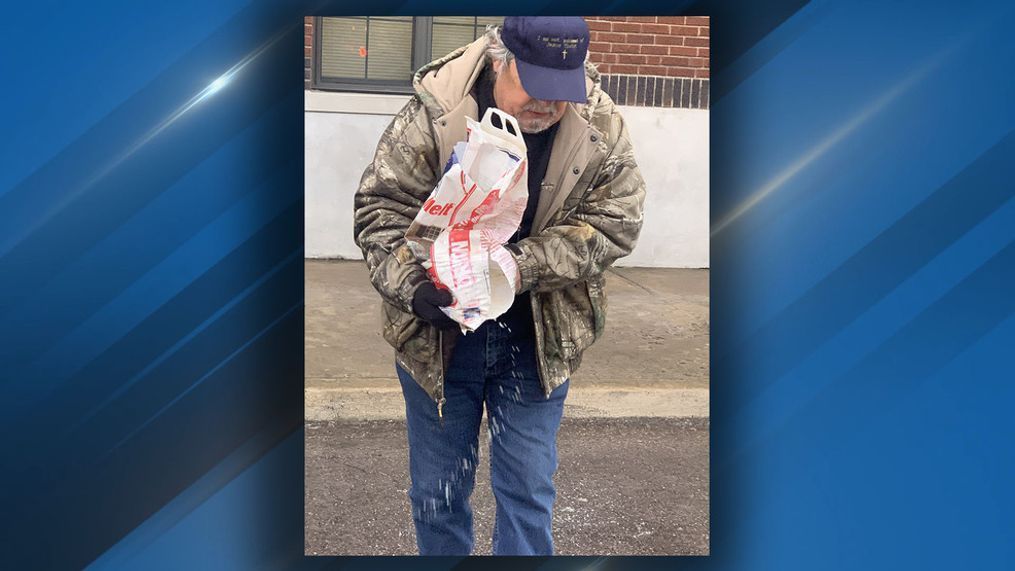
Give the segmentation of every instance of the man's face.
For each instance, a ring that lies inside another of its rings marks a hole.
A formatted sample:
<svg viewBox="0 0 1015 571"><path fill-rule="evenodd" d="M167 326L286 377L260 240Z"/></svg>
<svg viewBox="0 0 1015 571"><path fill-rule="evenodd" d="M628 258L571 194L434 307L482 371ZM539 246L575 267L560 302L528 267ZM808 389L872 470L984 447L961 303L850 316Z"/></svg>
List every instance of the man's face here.
<svg viewBox="0 0 1015 571"><path fill-rule="evenodd" d="M563 115L566 107L566 101L546 101L534 99L523 89L515 63L513 59L506 67L500 61L494 62L494 69L496 76L494 87L494 97L498 108L515 117L524 133L538 133L547 129L559 121Z"/></svg>

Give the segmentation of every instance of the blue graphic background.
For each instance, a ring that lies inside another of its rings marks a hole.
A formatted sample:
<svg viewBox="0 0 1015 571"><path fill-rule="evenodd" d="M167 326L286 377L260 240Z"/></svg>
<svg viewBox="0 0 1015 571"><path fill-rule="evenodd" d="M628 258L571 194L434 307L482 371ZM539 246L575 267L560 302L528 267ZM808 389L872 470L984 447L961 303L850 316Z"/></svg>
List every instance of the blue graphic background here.
<svg viewBox="0 0 1015 571"><path fill-rule="evenodd" d="M179 2L161 5L121 1L73 5L48 1L6 5L0 42L3 76L0 187L0 551L4 568L199 569L418 567L436 569L477 567L790 569L1014 568L1013 408L1015 398L1015 164L1015 6L1010 3L738 2L518 4L511 11L538 13L690 14L712 16L712 556L704 558L526 560L519 562L303 558L302 341L303 15L364 13L364 7L322 2ZM377 2L370 13L476 13L471 3Z"/></svg>

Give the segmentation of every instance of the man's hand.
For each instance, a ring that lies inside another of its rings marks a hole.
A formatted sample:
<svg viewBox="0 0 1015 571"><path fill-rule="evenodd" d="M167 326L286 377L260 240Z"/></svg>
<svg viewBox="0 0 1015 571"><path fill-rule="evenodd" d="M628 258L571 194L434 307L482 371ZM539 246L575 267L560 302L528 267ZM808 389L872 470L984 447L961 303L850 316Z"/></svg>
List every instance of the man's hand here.
<svg viewBox="0 0 1015 571"><path fill-rule="evenodd" d="M428 280L420 285L415 291L412 302L413 311L419 317L432 324L441 328L457 328L458 324L441 311L439 307L447 307L455 302L449 290L437 288L435 284Z"/></svg>

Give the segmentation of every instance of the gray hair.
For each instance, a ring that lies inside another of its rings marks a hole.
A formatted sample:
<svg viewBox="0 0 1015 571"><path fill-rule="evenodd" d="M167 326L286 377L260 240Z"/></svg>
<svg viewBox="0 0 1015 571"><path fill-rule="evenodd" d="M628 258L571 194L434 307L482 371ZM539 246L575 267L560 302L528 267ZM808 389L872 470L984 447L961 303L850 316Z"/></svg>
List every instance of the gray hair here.
<svg viewBox="0 0 1015 571"><path fill-rule="evenodd" d="M501 38L501 27L494 25L486 25L485 36L487 40L486 55L487 59L492 63L499 60L503 66L508 65L515 57L513 53L505 46Z"/></svg>

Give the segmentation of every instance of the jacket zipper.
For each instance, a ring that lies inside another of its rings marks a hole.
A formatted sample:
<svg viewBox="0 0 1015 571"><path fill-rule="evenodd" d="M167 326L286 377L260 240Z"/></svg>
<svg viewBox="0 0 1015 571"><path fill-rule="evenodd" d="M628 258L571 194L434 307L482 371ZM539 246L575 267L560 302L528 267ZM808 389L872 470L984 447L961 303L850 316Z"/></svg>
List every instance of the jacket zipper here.
<svg viewBox="0 0 1015 571"><path fill-rule="evenodd" d="M438 327L438 358L440 370L440 379L438 387L437 409L440 426L443 427L443 417L442 410L445 403L444 379L443 346L443 331ZM433 119L435 139L439 155L441 149L443 149L443 133L437 126L443 127L446 123L442 123L442 119L446 114L440 117ZM437 169L443 169L443 163L439 163ZM441 174L439 175L438 180L439 182Z"/></svg>
<svg viewBox="0 0 1015 571"><path fill-rule="evenodd" d="M443 348L443 331L438 328L438 345L439 353L438 357L440 368L440 379L438 387L439 393L437 401L437 410L440 424L443 428L443 418L442 409L445 402L445 395L444 384L445 380L444 375L444 368L443 357L444 353Z"/></svg>

